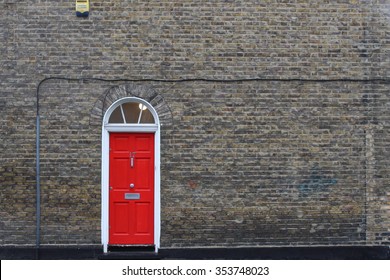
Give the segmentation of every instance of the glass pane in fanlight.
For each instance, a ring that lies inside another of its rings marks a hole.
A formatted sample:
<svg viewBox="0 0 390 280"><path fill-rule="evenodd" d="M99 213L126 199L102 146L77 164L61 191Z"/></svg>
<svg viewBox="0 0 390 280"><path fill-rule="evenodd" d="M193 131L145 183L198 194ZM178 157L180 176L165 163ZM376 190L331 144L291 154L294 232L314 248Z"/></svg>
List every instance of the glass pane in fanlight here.
<svg viewBox="0 0 390 280"><path fill-rule="evenodd" d="M129 102L131 103L128 103L122 104L122 106L124 113L126 121L126 123L130 123L135 124L133 123L138 123L138 119L140 111L140 110L137 103Z"/></svg>
<svg viewBox="0 0 390 280"><path fill-rule="evenodd" d="M112 113L109 119L109 123L121 123L123 124L124 122L120 108L120 106L118 106Z"/></svg>
<svg viewBox="0 0 390 280"><path fill-rule="evenodd" d="M145 124L150 123L155 123L154 117L153 116L151 112L147 109L145 109L142 114L140 122L141 123Z"/></svg>

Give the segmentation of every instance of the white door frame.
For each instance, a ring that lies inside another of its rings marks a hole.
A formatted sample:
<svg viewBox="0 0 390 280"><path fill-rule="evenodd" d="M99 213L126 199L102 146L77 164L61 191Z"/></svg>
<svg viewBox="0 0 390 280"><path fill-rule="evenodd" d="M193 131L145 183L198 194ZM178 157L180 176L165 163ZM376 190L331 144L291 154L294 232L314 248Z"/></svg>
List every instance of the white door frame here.
<svg viewBox="0 0 390 280"><path fill-rule="evenodd" d="M154 149L154 201L154 242L155 250L157 253L160 246L161 218L160 187L160 124L157 112L156 111L151 104L142 99L135 97L125 97L114 102L107 110L103 118L102 135L102 161L101 184L101 201L102 205L101 214L101 237L104 253L107 253L108 249L109 229L109 151L110 141L109 132L149 132L155 134ZM155 122L154 124L109 124L108 121L112 113L118 106L128 102L137 102L146 106L153 115Z"/></svg>

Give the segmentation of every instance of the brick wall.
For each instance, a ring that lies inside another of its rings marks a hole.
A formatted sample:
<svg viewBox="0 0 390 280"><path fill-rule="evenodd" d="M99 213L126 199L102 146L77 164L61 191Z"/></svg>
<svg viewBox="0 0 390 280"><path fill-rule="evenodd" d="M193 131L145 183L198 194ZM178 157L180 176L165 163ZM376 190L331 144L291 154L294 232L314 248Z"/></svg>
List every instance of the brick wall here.
<svg viewBox="0 0 390 280"><path fill-rule="evenodd" d="M176 82L143 82L126 84L150 87L163 97L170 110L171 118L162 130L161 156L162 196L162 247L187 246L389 244L389 123L389 84L385 82L315 81L330 79L368 79L389 77L389 5L382 1L139 1L91 1L91 13L88 19L75 17L73 1L20 1L0 1L0 148L0 245L35 244L35 125L36 87L43 78L53 76L77 78L83 77L151 79L185 79L198 78L221 79L302 79L314 81ZM107 90L124 82L49 80L40 88L42 175L42 244L100 244L100 186L101 130L95 108Z"/></svg>

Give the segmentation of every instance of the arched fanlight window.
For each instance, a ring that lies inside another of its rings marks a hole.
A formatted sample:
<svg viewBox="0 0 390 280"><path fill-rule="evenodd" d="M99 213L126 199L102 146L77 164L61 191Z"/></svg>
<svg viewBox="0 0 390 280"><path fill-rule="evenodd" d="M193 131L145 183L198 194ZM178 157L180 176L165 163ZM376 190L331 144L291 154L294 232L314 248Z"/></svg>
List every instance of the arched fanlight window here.
<svg viewBox="0 0 390 280"><path fill-rule="evenodd" d="M118 105L111 114L108 123L111 124L152 124L156 123L155 119L150 111L144 104L136 102L129 102Z"/></svg>

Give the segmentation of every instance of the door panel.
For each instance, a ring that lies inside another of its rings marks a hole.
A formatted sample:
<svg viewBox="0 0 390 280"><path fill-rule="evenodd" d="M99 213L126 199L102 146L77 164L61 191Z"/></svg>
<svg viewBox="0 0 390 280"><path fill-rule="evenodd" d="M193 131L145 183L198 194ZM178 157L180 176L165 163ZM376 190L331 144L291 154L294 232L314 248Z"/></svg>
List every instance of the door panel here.
<svg viewBox="0 0 390 280"><path fill-rule="evenodd" d="M128 232L129 228L129 217L128 212L129 214L128 208L128 204L126 203L114 203L113 208L114 216L114 220L115 218L113 225L114 226L113 231L117 233L118 234L125 234Z"/></svg>
<svg viewBox="0 0 390 280"><path fill-rule="evenodd" d="M148 169L152 163L151 164L150 159L146 159L142 158L143 159L137 159L135 162L135 164L140 168L137 168L135 176L136 179L135 184L136 189L141 189L144 191L148 191L151 183L150 181L150 177L148 176L142 176L142 171L140 170L147 169Z"/></svg>
<svg viewBox="0 0 390 280"><path fill-rule="evenodd" d="M136 146L138 151L140 151L149 152L151 147L150 147L152 143L151 139L144 137L139 136L137 137L136 138Z"/></svg>
<svg viewBox="0 0 390 280"><path fill-rule="evenodd" d="M115 168L115 172L114 176L111 176L111 183L113 187L114 185L116 189L126 189L128 188L127 181L125 178L130 176L129 167L129 159L127 155L126 158L120 157L120 155L116 155L116 157L113 157L111 163L114 168ZM121 176L115 176L115 173L116 174L121 174Z"/></svg>
<svg viewBox="0 0 390 280"><path fill-rule="evenodd" d="M109 198L109 245L140 244L154 244L154 134L146 133L110 133L110 139Z"/></svg>
<svg viewBox="0 0 390 280"><path fill-rule="evenodd" d="M149 231L150 230L149 223L147 223L147 218L150 214L149 212L151 207L149 203L136 203L136 211L135 209L136 217L136 222L137 220L135 231L138 234L147 234Z"/></svg>

